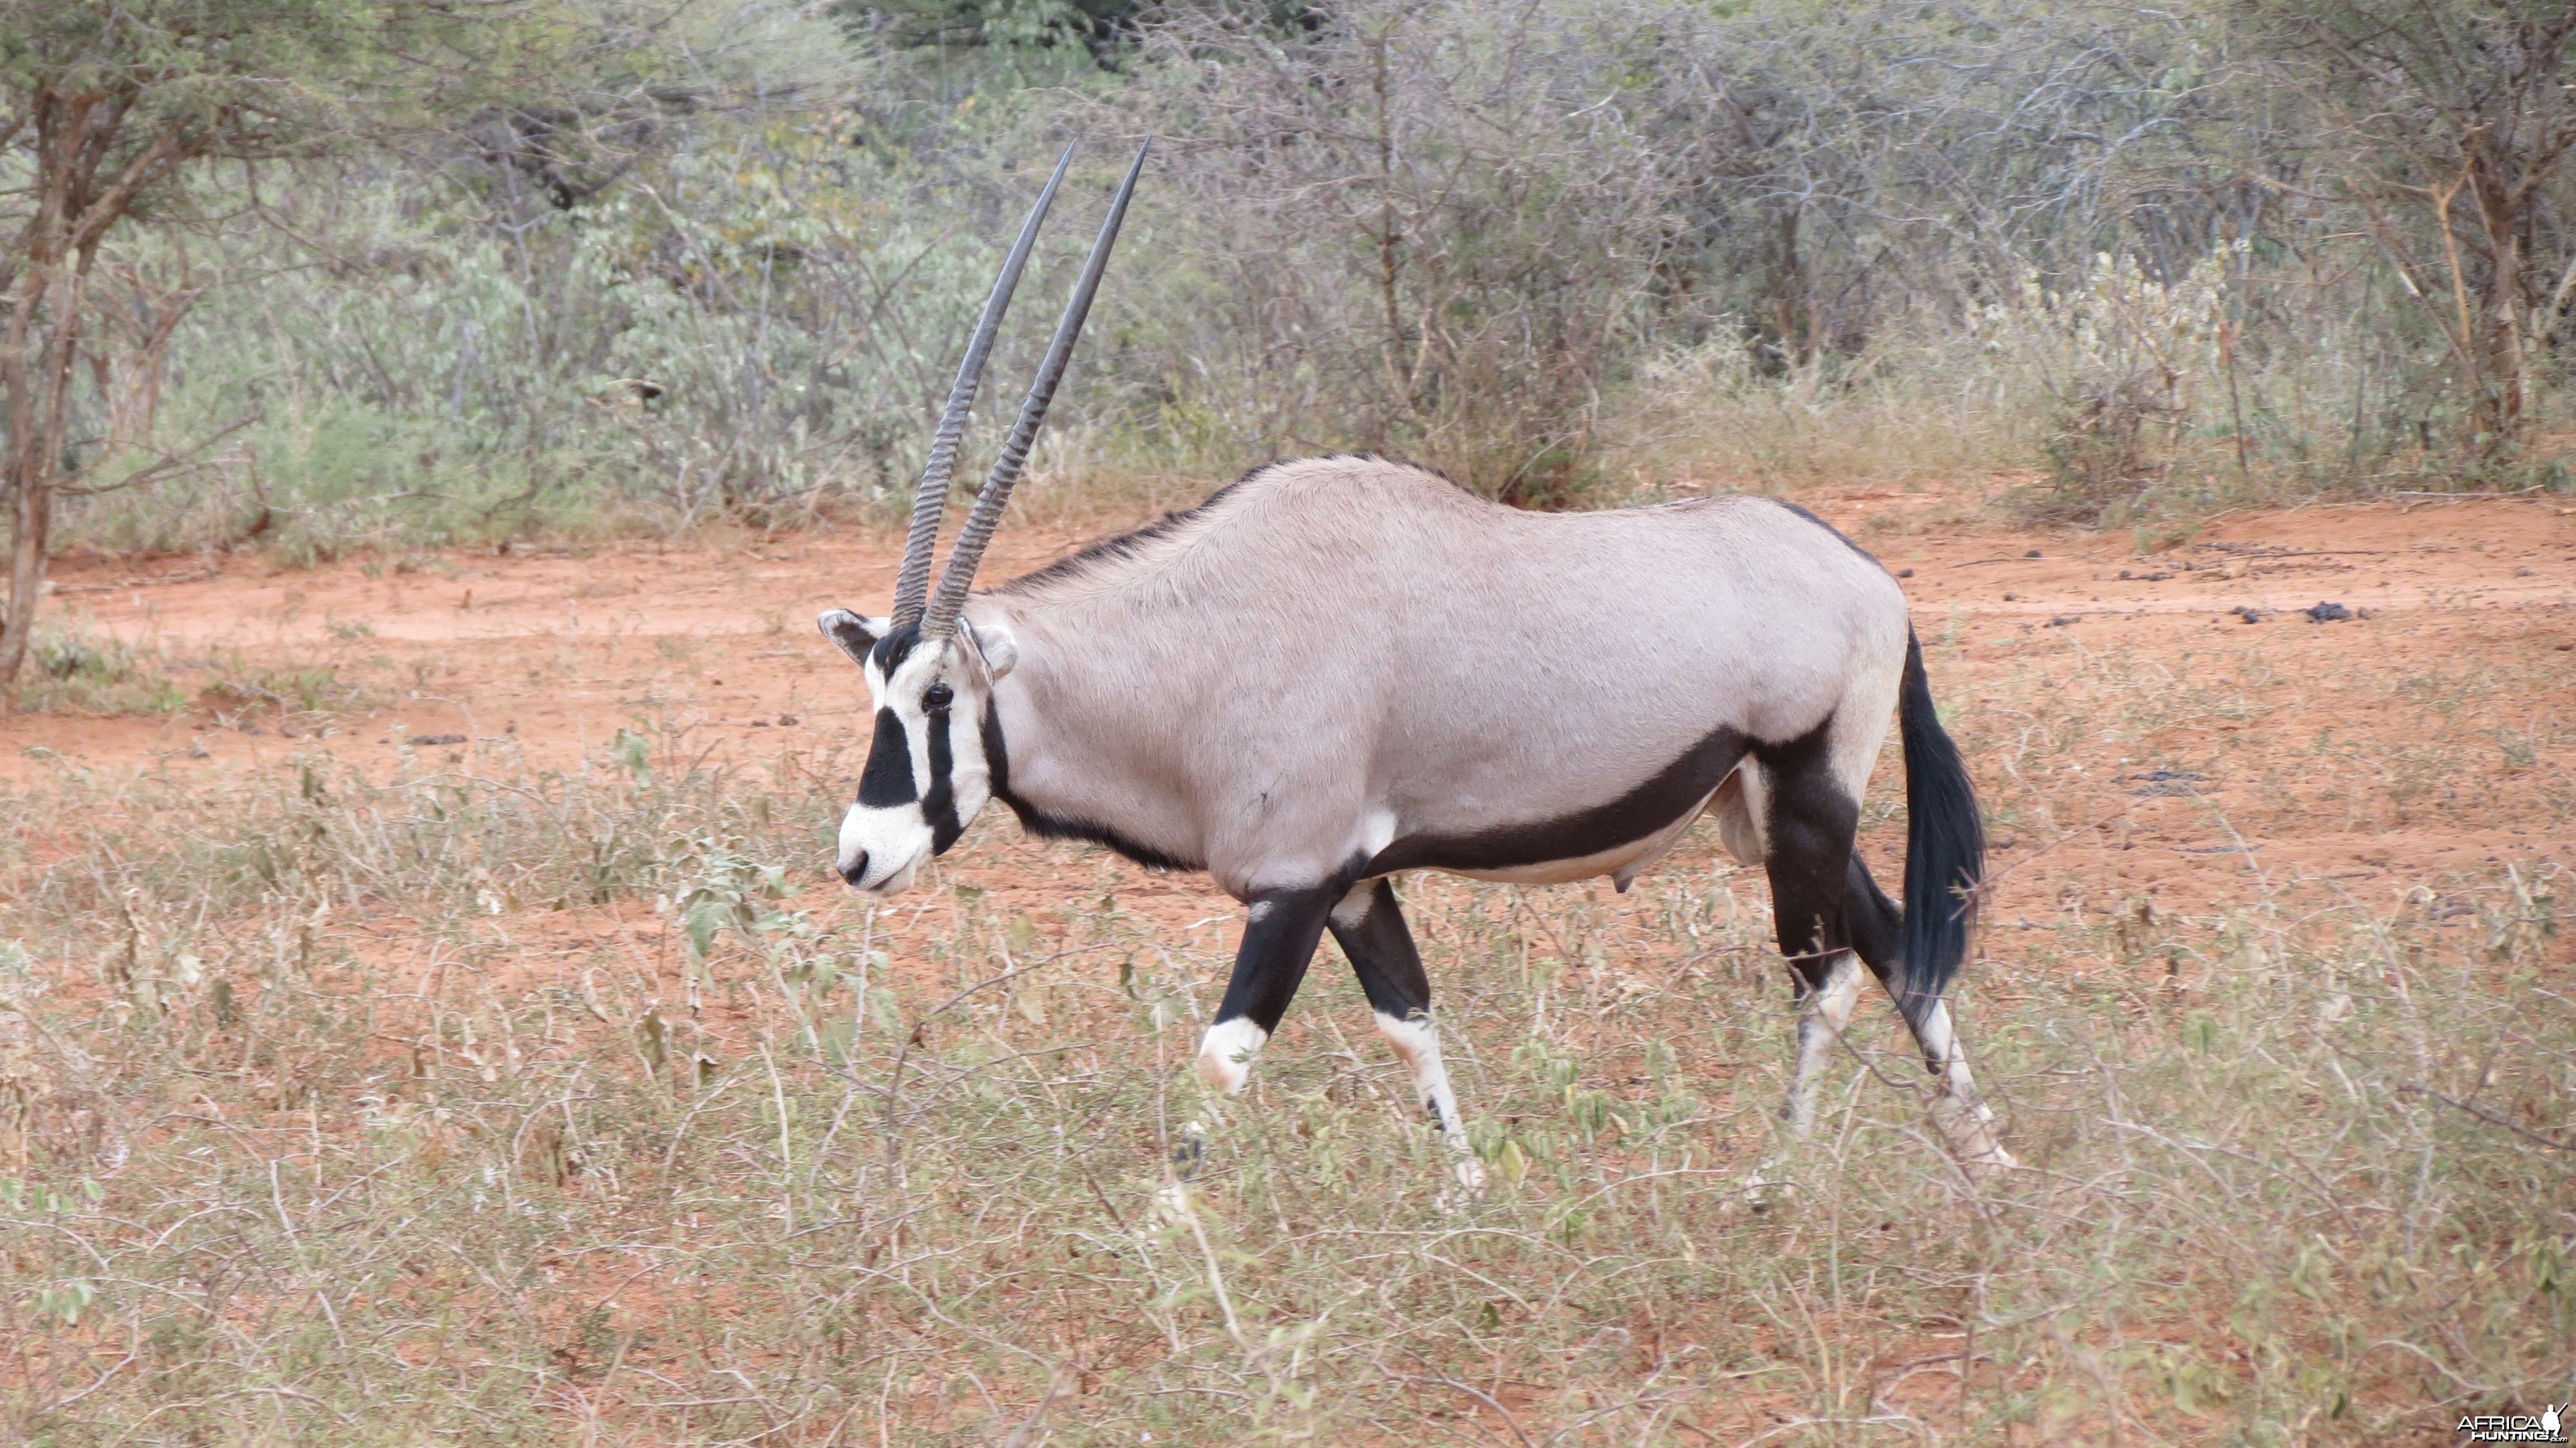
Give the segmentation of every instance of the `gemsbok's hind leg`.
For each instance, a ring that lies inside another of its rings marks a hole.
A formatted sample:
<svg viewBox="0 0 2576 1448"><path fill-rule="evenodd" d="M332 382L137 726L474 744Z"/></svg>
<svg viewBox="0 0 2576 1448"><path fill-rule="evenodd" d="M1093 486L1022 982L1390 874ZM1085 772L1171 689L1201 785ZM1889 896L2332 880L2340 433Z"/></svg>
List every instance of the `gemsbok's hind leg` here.
<svg viewBox="0 0 2576 1448"><path fill-rule="evenodd" d="M1471 1192L1482 1186L1482 1168L1473 1155L1443 1062L1431 1013L1429 981L1389 880L1382 879L1355 884L1331 913L1328 924L1334 938L1350 960L1381 1032L1410 1072L1415 1098L1454 1155L1458 1181Z"/></svg>
<svg viewBox="0 0 2576 1448"><path fill-rule="evenodd" d="M1908 1023L1934 1078L1943 1128L1950 1132L1969 1161L2011 1166L2013 1160L1996 1142L1993 1112L1981 1101L1957 1038L1946 999L1933 1002L1920 1024ZM1855 851L1850 860L1846 913L1857 949L1903 1012L1904 979L1902 952L1903 919L1901 909L1880 889Z"/></svg>
<svg viewBox="0 0 2576 1448"><path fill-rule="evenodd" d="M1799 973L1797 1056L1789 1097L1781 1112L1796 1137L1805 1138L1813 1132L1818 1084L1842 1032L1846 1029L1859 994L1860 968L1849 951L1831 954L1821 980L1807 968L1807 961L1795 962Z"/></svg>
<svg viewBox="0 0 2576 1448"><path fill-rule="evenodd" d="M1994 1113L1981 1099L1954 1029L1952 1015L1945 999L1934 1002L1913 1031L1947 1109L1942 1123L1968 1161L1982 1165L2011 1166L2018 1164L1997 1138Z"/></svg>
<svg viewBox="0 0 2576 1448"><path fill-rule="evenodd" d="M1799 1010L1797 1060L1784 1115L1794 1135L1804 1137L1813 1129L1817 1083L1857 1002L1861 979L1849 915L1848 877L1859 806L1832 769L1828 755L1831 720L1810 734L1784 745L1756 749L1762 767L1755 790L1764 819L1764 863L1772 889L1776 940L1796 975Z"/></svg>

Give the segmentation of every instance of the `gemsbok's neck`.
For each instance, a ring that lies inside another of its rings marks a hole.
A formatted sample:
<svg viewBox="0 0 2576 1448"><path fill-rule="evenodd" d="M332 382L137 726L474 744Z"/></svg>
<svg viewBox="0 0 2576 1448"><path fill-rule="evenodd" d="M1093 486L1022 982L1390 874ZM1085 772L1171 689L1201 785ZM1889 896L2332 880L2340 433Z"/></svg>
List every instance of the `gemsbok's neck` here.
<svg viewBox="0 0 2576 1448"><path fill-rule="evenodd" d="M1007 626L1018 643L1019 659L1012 671L994 684L983 740L997 799L1014 810L1024 825L1042 837L1090 839L1142 863L1164 868L1199 869L1205 860L1198 809L1186 774L1182 720L1169 696L1157 690L1151 667L1113 639L1100 639L1063 609L984 597L969 611L970 621Z"/></svg>

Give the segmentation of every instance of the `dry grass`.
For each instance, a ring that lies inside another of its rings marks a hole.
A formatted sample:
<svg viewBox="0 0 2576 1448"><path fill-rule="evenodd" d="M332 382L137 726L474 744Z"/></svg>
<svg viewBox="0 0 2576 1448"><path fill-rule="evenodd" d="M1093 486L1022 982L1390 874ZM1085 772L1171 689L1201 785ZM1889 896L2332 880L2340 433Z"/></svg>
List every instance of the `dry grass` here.
<svg viewBox="0 0 2576 1448"><path fill-rule="evenodd" d="M1940 1145L1886 1010L1867 1008L1785 1198L1754 1212L1739 1182L1775 1141L1790 1024L1759 877L1694 853L1621 896L1420 879L1407 886L1491 1187L1459 1204L1346 975L1322 962L1248 1099L1218 1121L1190 1219L1154 1212L1175 1123L1202 1110L1184 1066L1222 975L1230 925L1158 917L1138 875L1082 847L1022 848L1045 905L944 877L873 915L810 881L830 825L811 780L695 768L686 738L639 731L570 776L523 767L491 746L372 785L318 754L289 775L208 786L74 773L8 799L8 956L0 972L0 1248L9 1258L0 1439L29 1443L832 1442L2225 1443L2440 1442L2455 1416L2560 1398L2576 1329L2576 1004L2559 924L2568 877L2546 852L2370 893L2273 871L2241 903L2194 912L2073 896L2049 919L1999 921L1962 991L1967 1035L2028 1170L1971 1178ZM2052 838L2102 824L2068 766L2274 716L2250 655L2216 678L2058 651L2004 668L1964 726L2001 834ZM2273 761L2368 819L2403 821L2465 749L2534 750L2529 806L2560 840L2572 812L2562 726L2525 722L2515 740L2456 732ZM2374 681L2388 708L2433 710L2532 682L2468 663L2454 675ZM2301 802L2253 784L2173 802L2228 830ZM1883 860L1897 806L1890 768L1867 825ZM991 822L967 854L1017 833Z"/></svg>

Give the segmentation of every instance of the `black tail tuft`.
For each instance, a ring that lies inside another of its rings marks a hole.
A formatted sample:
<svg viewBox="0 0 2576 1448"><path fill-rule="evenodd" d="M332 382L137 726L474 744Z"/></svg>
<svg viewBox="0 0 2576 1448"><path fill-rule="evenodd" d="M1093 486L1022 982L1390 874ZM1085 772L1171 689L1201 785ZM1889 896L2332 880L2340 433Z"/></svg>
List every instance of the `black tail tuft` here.
<svg viewBox="0 0 2576 1448"><path fill-rule="evenodd" d="M1984 839L1979 809L1959 751L1939 723L1917 639L1910 632L1900 695L1899 723L1906 769L1909 830L1904 880L1904 986L1898 1002L1908 1020L1920 1025L1954 978L1967 954L1976 900L1973 890L1983 876Z"/></svg>

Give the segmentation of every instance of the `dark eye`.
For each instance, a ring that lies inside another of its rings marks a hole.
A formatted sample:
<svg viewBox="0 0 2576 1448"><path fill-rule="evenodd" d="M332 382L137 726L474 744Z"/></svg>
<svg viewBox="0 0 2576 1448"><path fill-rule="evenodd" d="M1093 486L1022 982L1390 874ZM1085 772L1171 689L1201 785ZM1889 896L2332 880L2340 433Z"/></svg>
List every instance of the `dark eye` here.
<svg viewBox="0 0 2576 1448"><path fill-rule="evenodd" d="M953 691L946 682L936 682L927 689L923 697L924 707L931 712L947 709L953 701Z"/></svg>

